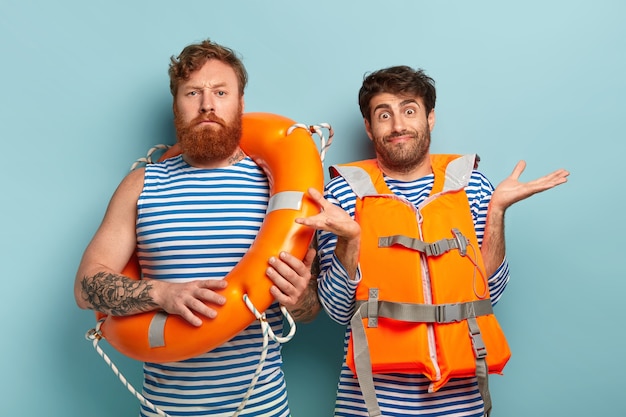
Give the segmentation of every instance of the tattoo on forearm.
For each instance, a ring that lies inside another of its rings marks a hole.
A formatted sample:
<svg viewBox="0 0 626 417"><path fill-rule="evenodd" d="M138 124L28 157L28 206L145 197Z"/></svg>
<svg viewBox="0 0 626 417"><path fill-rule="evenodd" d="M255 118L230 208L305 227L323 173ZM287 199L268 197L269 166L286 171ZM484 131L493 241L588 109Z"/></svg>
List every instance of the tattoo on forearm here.
<svg viewBox="0 0 626 417"><path fill-rule="evenodd" d="M112 273L100 272L91 277L85 276L82 281L82 295L85 300L89 302L93 309L111 315L126 315L138 313L154 309L157 305L149 294L149 292L152 286L149 280L131 280L121 275Z"/></svg>
<svg viewBox="0 0 626 417"><path fill-rule="evenodd" d="M307 289L307 293L305 297L298 308L292 310L291 314L294 320L300 322L308 322L313 320L321 309L321 307L318 296L316 275L313 275L309 281Z"/></svg>
<svg viewBox="0 0 626 417"><path fill-rule="evenodd" d="M318 277L321 272L320 265L319 256L316 255L311 266L311 271L310 269L311 274L311 278L312 280L315 284L315 288L317 288L316 278Z"/></svg>

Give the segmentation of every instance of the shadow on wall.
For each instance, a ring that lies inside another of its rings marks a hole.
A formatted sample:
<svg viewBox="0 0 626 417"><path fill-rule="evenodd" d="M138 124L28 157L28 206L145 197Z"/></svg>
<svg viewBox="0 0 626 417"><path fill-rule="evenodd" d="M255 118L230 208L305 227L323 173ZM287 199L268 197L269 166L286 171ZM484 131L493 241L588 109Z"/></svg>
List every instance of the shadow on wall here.
<svg viewBox="0 0 626 417"><path fill-rule="evenodd" d="M332 322L325 313L321 312L314 322L307 324L298 323L296 334L292 340L283 346L284 371L286 375L290 408L293 416L304 417L316 417L333 416L334 402L339 374L343 358L343 339L345 327Z"/></svg>

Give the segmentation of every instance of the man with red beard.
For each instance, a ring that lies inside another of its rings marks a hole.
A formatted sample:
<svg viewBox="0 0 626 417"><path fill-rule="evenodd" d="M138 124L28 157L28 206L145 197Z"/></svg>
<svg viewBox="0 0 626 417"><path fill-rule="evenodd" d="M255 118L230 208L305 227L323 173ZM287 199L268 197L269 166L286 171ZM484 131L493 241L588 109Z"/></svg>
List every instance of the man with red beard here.
<svg viewBox="0 0 626 417"><path fill-rule="evenodd" d="M223 305L226 299L215 290L225 289L228 283L223 279L244 255L252 243L263 221L269 198L269 183L263 171L239 148L247 73L241 61L231 49L207 40L185 47L178 57L171 57L169 73L177 138L182 150L180 155L132 172L122 181L112 198L101 225L84 253L75 281L75 298L79 307L121 316L156 310L179 315L193 325L199 326L204 318L215 318L217 313L210 305ZM208 353L185 361L164 364L144 363L143 394L150 402L171 416L233 416L249 387L254 387L240 416L255 415L286 417L290 415L279 344L271 339L261 374L255 376L256 367L262 359L263 333L257 320L234 338ZM270 290L276 301L266 312L266 318L276 334L282 334L281 305L285 306L297 321L312 320L320 309L315 280L310 274L315 252L311 248L303 261L285 252L269 259L267 274L274 284ZM125 264L136 249L145 280L133 280L121 274ZM140 416L157 416L157 412L143 404Z"/></svg>
<svg viewBox="0 0 626 417"><path fill-rule="evenodd" d="M486 177L476 170L476 155L430 155L430 135L435 123L435 82L422 71L399 65L366 75L359 93L359 103L367 134L374 145L377 158L334 167L336 176L325 186L325 196L314 190L309 191L322 209L320 214L296 221L317 229L321 272L318 279L318 293L323 306L332 319L346 326L344 357L337 393L335 416L481 416L490 414L491 405L486 373L501 371L510 355L506 341L493 315L492 306L500 299L509 279L509 267L505 256L504 215L507 208L516 202L565 182L569 173L562 169L525 184L518 180L525 167L523 160L495 190Z"/></svg>

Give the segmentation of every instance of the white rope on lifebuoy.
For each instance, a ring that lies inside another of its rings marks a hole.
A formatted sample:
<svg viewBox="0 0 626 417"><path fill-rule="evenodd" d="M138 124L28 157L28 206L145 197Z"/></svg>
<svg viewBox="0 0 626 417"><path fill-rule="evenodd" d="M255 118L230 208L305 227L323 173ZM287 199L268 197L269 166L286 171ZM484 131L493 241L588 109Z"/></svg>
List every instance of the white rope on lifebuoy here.
<svg viewBox="0 0 626 417"><path fill-rule="evenodd" d="M139 158L131 165L130 171L132 171L137 168L140 164L152 164L153 162L152 157L153 153L157 151L158 150L166 150L170 148L172 146L168 145L162 144L157 144L148 150L147 154L145 157Z"/></svg>
<svg viewBox="0 0 626 417"><path fill-rule="evenodd" d="M320 158L323 164L325 159L326 153L332 142L334 134L334 132L331 125L327 123L321 123L318 125L312 125L308 126L304 124L298 123L293 125L288 129L287 134L289 134L296 128L303 128L309 131L310 134L316 133L320 138ZM329 132L328 142L322 132L323 128L327 129Z"/></svg>
<svg viewBox="0 0 626 417"><path fill-rule="evenodd" d="M97 343L102 339L100 332L100 326L103 321L98 321L95 328L88 331L85 336L86 340L91 340L94 348L109 366L113 372L127 389L144 405L148 407L159 415L165 417L170 417L169 415L154 405L141 394L134 387L123 375L109 357Z"/></svg>
<svg viewBox="0 0 626 417"><path fill-rule="evenodd" d="M165 417L170 417L169 415L154 405L141 394L134 387L124 376L110 358L99 345L99 342L102 338L100 327L102 322L101 320L97 322L96 327L90 330L86 333L85 338L92 341L93 346L96 351L103 359L122 383L141 403L155 412L159 415ZM134 170L141 164L153 164L152 156L156 151L169 149L172 146L163 144L158 144L149 149L145 157L139 158L132 164L130 171Z"/></svg>
<svg viewBox="0 0 626 417"><path fill-rule="evenodd" d="M281 305L280 308L290 327L289 333L285 336L277 336L274 332L266 318L265 312L260 313L252 303L247 294L243 294L243 300L248 308L255 316L259 321L262 329L263 341L261 357L247 391L242 400L233 417L237 417L243 410L251 394L262 371L267 354L268 346L268 342L270 338L277 343L286 343L292 339L296 330L296 325L294 320L285 307Z"/></svg>
<svg viewBox="0 0 626 417"><path fill-rule="evenodd" d="M263 337L263 341L261 357L247 391L232 417L238 417L245 407L249 399L262 371L267 354L270 338L274 341L282 344L291 340L295 334L296 328L295 321L284 306L279 306L290 327L289 333L285 336L276 336L266 318L265 313L260 313L254 306L245 293L243 299L246 305L259 321L261 325ZM125 387L144 405L163 417L172 417L165 412L154 405L140 393L133 386L123 375L109 357L98 344L102 337L99 329L102 321L98 321L96 327L88 331L85 336L86 340L91 340L94 348L107 364Z"/></svg>

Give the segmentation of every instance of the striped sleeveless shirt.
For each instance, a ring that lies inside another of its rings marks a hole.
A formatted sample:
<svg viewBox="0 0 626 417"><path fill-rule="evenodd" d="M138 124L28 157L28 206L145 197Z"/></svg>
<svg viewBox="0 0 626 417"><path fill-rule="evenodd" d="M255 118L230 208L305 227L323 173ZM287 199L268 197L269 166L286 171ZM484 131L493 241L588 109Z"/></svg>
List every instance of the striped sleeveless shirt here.
<svg viewBox="0 0 626 417"><path fill-rule="evenodd" d="M138 200L137 235L137 253L144 277L182 283L197 279L223 279L239 261L253 242L264 218L269 196L268 181L261 169L248 157L232 166L214 169L202 169L189 166L180 155L159 163L146 166L143 190ZM172 416L195 416L230 417L239 405L249 386L261 356L262 334L260 324L256 321L234 338L208 353L185 361L161 364L144 363L143 394L149 401ZM286 387L279 344L270 340L268 353L263 370L252 394L241 416L261 416L284 417L289 415ZM267 318L276 334L282 334L282 314L275 302L267 311ZM151 409L141 405L141 417L158 416Z"/></svg>

